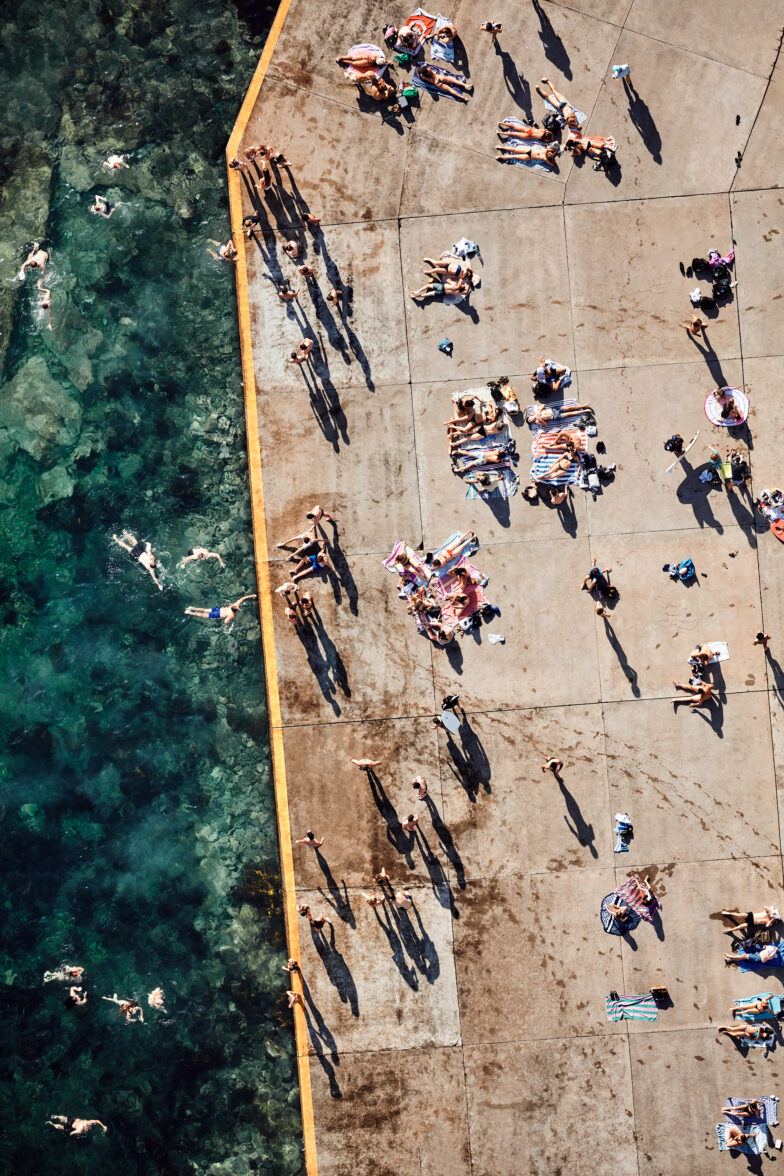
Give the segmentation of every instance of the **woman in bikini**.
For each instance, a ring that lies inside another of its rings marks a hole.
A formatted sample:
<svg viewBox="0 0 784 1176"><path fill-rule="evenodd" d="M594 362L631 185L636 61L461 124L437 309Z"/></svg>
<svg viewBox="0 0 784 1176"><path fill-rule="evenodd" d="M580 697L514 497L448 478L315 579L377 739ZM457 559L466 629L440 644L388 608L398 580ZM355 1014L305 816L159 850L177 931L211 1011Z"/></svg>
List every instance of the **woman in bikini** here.
<svg viewBox="0 0 784 1176"><path fill-rule="evenodd" d="M497 161L502 162L514 159L540 161L553 169L560 150L556 143L546 147L541 145L524 147L510 146L500 146L495 148L498 154Z"/></svg>
<svg viewBox="0 0 784 1176"><path fill-rule="evenodd" d="M753 1015L761 1015L770 1012L771 1007L769 996L764 998L751 998L740 1003L731 1009L731 1014L734 1020L735 1016Z"/></svg>
<svg viewBox="0 0 784 1176"><path fill-rule="evenodd" d="M549 89L545 91L538 84L535 88L540 97L547 103L556 108L567 127L573 130L580 130L581 125L576 112L565 97L553 88L548 78L542 78L540 82Z"/></svg>
<svg viewBox="0 0 784 1176"><path fill-rule="evenodd" d="M552 132L545 128L540 128L536 126L528 126L506 120L498 124L498 131L499 137L504 138L512 137L521 139L534 140L546 143L552 142L553 138Z"/></svg>
<svg viewBox="0 0 784 1176"><path fill-rule="evenodd" d="M437 70L429 64L421 64L417 71L422 81L431 86L448 94L457 100L467 103L468 97L466 92L474 88L455 75L445 71Z"/></svg>
<svg viewBox="0 0 784 1176"><path fill-rule="evenodd" d="M723 1107L720 1113L726 1115L731 1115L743 1118L761 1118L763 1111L763 1104L761 1100L756 1099L754 1100L746 1100L735 1106L727 1106Z"/></svg>
<svg viewBox="0 0 784 1176"><path fill-rule="evenodd" d="M496 436L503 433L507 427L507 421L501 417L494 421L474 426L472 431L461 430L458 438L450 437L450 454L454 455L465 445L477 442L488 436Z"/></svg>
<svg viewBox="0 0 784 1176"><path fill-rule="evenodd" d="M430 564L432 569L437 569L441 568L451 560L464 553L466 548L473 544L477 540L474 531L467 531L457 539L449 546L444 548L440 553L434 556Z"/></svg>
<svg viewBox="0 0 784 1176"><path fill-rule="evenodd" d="M541 482L568 472L575 461L580 460L577 442L571 434L561 432L555 437L553 447L557 450L560 445L565 443L565 450L540 477Z"/></svg>
<svg viewBox="0 0 784 1176"><path fill-rule="evenodd" d="M422 262L432 268L422 271L427 275L437 277L445 275L459 279L470 280L474 277L472 267L450 255L446 255L437 260L424 257Z"/></svg>
<svg viewBox="0 0 784 1176"><path fill-rule="evenodd" d="M736 1039L745 1038L752 1040L770 1040L774 1034L772 1027L766 1024L759 1025L749 1025L719 1026L716 1032L725 1034Z"/></svg>
<svg viewBox="0 0 784 1176"><path fill-rule="evenodd" d="M736 403L733 395L731 391L727 389L718 387L712 391L712 395L721 407L721 416L723 420L729 420L740 422L743 420L743 415Z"/></svg>
<svg viewBox="0 0 784 1176"><path fill-rule="evenodd" d="M184 610L185 615L206 619L221 619L224 624L228 624L235 619L240 607L244 601L256 598L256 594L247 594L228 606L208 608L189 606Z"/></svg>
<svg viewBox="0 0 784 1176"><path fill-rule="evenodd" d="M591 404L577 404L573 405L559 405L553 406L533 405L525 410L526 423L542 425L555 421L574 416L578 417L584 414L593 414Z"/></svg>
<svg viewBox="0 0 784 1176"><path fill-rule="evenodd" d="M563 149L570 152L576 157L586 155L591 158L599 158L603 150L612 152L616 151L617 144L613 137L590 136L586 137L578 133L570 132L562 143Z"/></svg>

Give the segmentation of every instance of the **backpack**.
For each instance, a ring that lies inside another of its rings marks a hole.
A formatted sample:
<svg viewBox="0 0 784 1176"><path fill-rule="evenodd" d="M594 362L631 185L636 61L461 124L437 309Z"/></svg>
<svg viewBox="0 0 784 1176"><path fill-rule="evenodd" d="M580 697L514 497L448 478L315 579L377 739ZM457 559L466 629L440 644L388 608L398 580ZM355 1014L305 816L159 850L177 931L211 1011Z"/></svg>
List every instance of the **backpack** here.
<svg viewBox="0 0 784 1176"><path fill-rule="evenodd" d="M695 567L691 558L687 557L677 565L677 574L681 581L686 582L695 577L696 573Z"/></svg>
<svg viewBox="0 0 784 1176"><path fill-rule="evenodd" d="M714 298L709 296L701 296L699 303L700 309L704 310L707 312L714 310L716 307L716 303ZM714 288L714 293L716 292Z"/></svg>
<svg viewBox="0 0 784 1176"><path fill-rule="evenodd" d="M557 114L551 112L543 117L542 121L543 127L555 135L561 128L561 122Z"/></svg>
<svg viewBox="0 0 784 1176"><path fill-rule="evenodd" d="M698 273L708 271L710 267L707 259L697 257L692 259L691 267L695 273Z"/></svg>
<svg viewBox="0 0 784 1176"><path fill-rule="evenodd" d="M713 299L725 297L730 294L731 284L729 277L714 282L713 287Z"/></svg>

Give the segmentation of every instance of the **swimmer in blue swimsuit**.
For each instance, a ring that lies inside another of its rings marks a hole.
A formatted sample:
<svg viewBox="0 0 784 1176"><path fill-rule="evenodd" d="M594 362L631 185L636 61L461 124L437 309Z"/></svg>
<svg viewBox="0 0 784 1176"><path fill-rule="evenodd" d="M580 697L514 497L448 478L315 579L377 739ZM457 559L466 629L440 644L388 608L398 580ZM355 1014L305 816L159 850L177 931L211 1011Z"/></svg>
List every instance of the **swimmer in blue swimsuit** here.
<svg viewBox="0 0 784 1176"><path fill-rule="evenodd" d="M247 600L256 598L256 594L247 594L228 606L204 608L189 605L185 610L185 615L197 617L203 619L221 619L226 625L234 620L243 602Z"/></svg>

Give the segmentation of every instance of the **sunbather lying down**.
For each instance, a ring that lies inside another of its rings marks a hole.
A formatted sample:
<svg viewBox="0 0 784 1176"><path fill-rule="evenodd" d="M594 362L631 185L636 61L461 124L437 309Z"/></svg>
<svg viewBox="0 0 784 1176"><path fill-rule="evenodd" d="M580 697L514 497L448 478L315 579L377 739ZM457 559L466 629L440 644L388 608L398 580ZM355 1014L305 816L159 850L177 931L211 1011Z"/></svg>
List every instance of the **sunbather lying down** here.
<svg viewBox="0 0 784 1176"><path fill-rule="evenodd" d="M444 254L437 261L426 257L422 261L431 268L422 272L436 276L447 275L456 278L461 278L471 281L473 277L473 270L471 266L450 254Z"/></svg>
<svg viewBox="0 0 784 1176"><path fill-rule="evenodd" d="M566 125L571 129L579 130L581 126L575 109L562 94L553 88L548 78L542 78L541 82L547 87L546 91L539 84L535 88L537 93L559 111L561 117Z"/></svg>
<svg viewBox="0 0 784 1176"><path fill-rule="evenodd" d="M455 279L447 276L443 281L437 278L431 277L426 285L413 292L409 292L412 299L416 300L447 295L458 295L463 299L471 290L471 282L464 279Z"/></svg>
<svg viewBox="0 0 784 1176"><path fill-rule="evenodd" d="M753 1040L770 1040L774 1035L774 1029L768 1024L750 1025L746 1024L741 1026L719 1026L716 1032L723 1033L734 1038L747 1038Z"/></svg>
<svg viewBox="0 0 784 1176"><path fill-rule="evenodd" d="M349 81L357 86L366 96L378 101L386 101L391 99L396 93L395 87L378 76L371 70L364 73L350 75L346 74Z"/></svg>
<svg viewBox="0 0 784 1176"><path fill-rule="evenodd" d="M455 470L459 474L464 474L473 469L479 466L489 464L491 465L500 463L507 457L510 451L507 445L499 448L484 450L472 461ZM467 456L462 453L461 456Z"/></svg>
<svg viewBox="0 0 784 1176"><path fill-rule="evenodd" d="M542 162L553 169L560 149L556 143L546 147L540 145L527 147L507 146L495 147L498 154L498 163L516 159L525 160L534 160Z"/></svg>
<svg viewBox="0 0 784 1176"><path fill-rule="evenodd" d="M526 422L541 425L573 416L578 417L585 414L592 414L593 410L590 404L575 404L571 405L558 405L552 406L532 405L525 409Z"/></svg>
<svg viewBox="0 0 784 1176"><path fill-rule="evenodd" d="M467 92L473 90L473 86L464 81L448 71L437 70L428 64L423 64L418 67L417 72L420 78L429 85L444 92L461 101L468 103Z"/></svg>
<svg viewBox="0 0 784 1176"><path fill-rule="evenodd" d="M373 53L366 49L356 49L343 56L337 58L335 63L344 68L351 67L361 70L367 70L379 68L390 63L383 54Z"/></svg>
<svg viewBox="0 0 784 1176"><path fill-rule="evenodd" d="M758 1099L744 1101L736 1105L723 1107L720 1113L743 1118L749 1117L758 1118L762 1116L764 1105L762 1101Z"/></svg>
<svg viewBox="0 0 784 1176"><path fill-rule="evenodd" d="M549 143L553 141L553 133L547 129L536 126L528 126L512 121L505 120L498 123L499 137L504 138L512 137Z"/></svg>
<svg viewBox="0 0 784 1176"><path fill-rule="evenodd" d="M736 922L735 926L723 930L723 934L738 935L744 934L751 935L758 929L769 928L782 919L777 907L771 906L765 906L762 911L752 911L744 912L732 910L725 910L721 912L722 916L732 919Z"/></svg>
<svg viewBox="0 0 784 1176"><path fill-rule="evenodd" d="M731 1009L732 1017L748 1015L748 1014L761 1015L771 1010L770 997L762 998L751 998L736 1005Z"/></svg>
<svg viewBox="0 0 784 1176"><path fill-rule="evenodd" d="M571 131L562 143L563 149L578 157L584 155L594 158L598 158L603 150L615 152L617 144L613 137L587 136Z"/></svg>
<svg viewBox="0 0 784 1176"><path fill-rule="evenodd" d="M545 481L564 473L568 472L575 461L580 462L578 442L574 435L568 432L560 432L553 440L552 449L557 452L559 448L563 448L564 452L560 454L549 468L540 475L540 480Z"/></svg>

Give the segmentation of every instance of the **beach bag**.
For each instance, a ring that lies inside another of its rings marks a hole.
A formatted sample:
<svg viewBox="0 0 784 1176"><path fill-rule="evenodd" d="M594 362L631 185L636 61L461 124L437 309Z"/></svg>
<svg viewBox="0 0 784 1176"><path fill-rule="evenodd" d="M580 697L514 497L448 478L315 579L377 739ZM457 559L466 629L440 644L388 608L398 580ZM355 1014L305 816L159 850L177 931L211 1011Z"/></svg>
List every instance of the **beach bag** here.
<svg viewBox="0 0 784 1176"><path fill-rule="evenodd" d="M730 293L731 287L731 283L729 277L714 282L712 291L714 299L725 297Z"/></svg>
<svg viewBox="0 0 784 1176"><path fill-rule="evenodd" d="M695 577L696 573L695 567L691 558L687 557L677 565L677 574L679 579L684 582L687 582Z"/></svg>
<svg viewBox="0 0 784 1176"><path fill-rule="evenodd" d="M555 135L561 128L561 122L558 116L554 112L550 112L543 117L542 121L543 127Z"/></svg>
<svg viewBox="0 0 784 1176"><path fill-rule="evenodd" d="M714 310L716 307L716 303L714 298L710 296L702 296L699 301L700 309L704 310L707 312Z"/></svg>
<svg viewBox="0 0 784 1176"><path fill-rule="evenodd" d="M695 273L705 272L710 268L708 260L704 258L692 258L691 267Z"/></svg>

